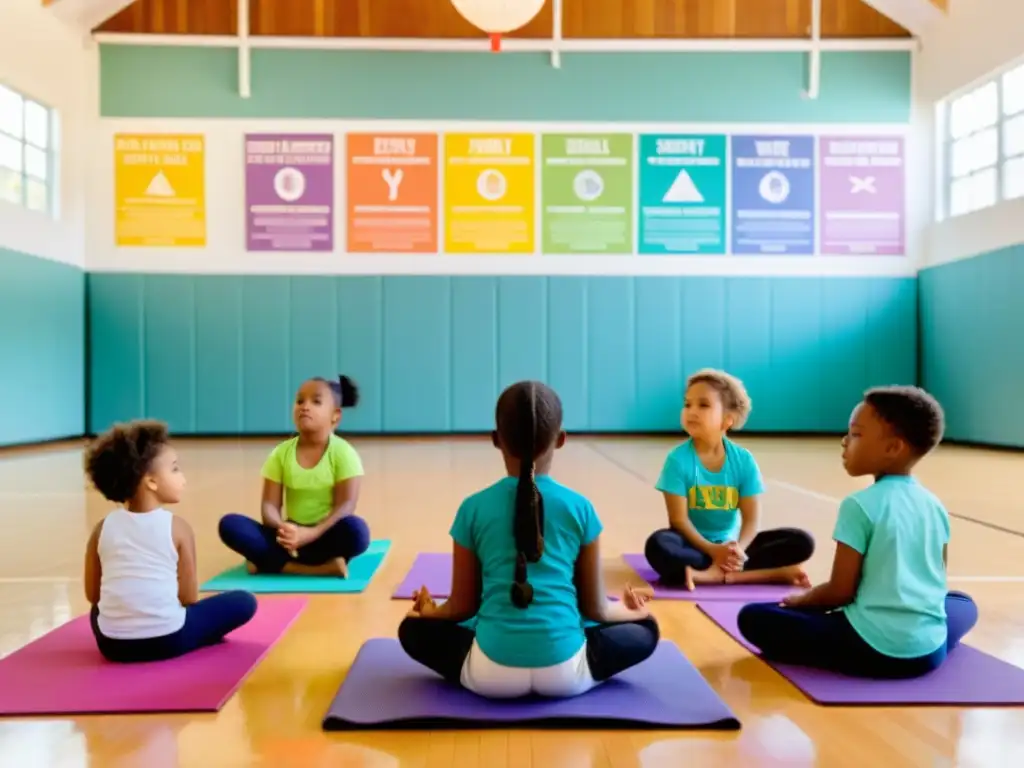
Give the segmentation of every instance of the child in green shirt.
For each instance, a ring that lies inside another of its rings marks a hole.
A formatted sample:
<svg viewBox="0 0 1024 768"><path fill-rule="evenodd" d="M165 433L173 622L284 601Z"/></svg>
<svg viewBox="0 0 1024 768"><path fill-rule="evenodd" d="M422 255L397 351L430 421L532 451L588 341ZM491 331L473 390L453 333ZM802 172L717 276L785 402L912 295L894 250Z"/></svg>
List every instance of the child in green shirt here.
<svg viewBox="0 0 1024 768"><path fill-rule="evenodd" d="M303 383L297 394L293 415L298 435L279 444L271 453L263 467L262 523L240 514L227 514L219 522L219 534L224 544L247 559L250 572L303 574L347 577L349 560L368 550L370 534L366 521L355 515L363 469L359 455L347 441L335 434L344 408L354 407L358 401L358 391L351 379L342 375L337 382L315 377Z"/></svg>

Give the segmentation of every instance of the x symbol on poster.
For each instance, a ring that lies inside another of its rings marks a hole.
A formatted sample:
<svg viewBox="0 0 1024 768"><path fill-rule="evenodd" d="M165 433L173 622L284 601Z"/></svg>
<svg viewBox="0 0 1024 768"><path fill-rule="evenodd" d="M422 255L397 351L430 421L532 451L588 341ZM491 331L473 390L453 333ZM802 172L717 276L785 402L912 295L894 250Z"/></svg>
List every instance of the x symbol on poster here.
<svg viewBox="0 0 1024 768"><path fill-rule="evenodd" d="M862 178L851 176L849 178L851 185L851 194L856 194L863 192L873 194L877 192L875 185L875 177L870 176Z"/></svg>

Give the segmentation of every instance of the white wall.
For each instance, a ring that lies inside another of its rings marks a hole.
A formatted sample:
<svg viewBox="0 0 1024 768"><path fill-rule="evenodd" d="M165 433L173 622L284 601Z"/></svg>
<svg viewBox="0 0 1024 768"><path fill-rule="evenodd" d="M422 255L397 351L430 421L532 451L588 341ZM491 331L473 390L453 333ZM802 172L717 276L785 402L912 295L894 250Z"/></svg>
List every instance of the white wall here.
<svg viewBox="0 0 1024 768"><path fill-rule="evenodd" d="M37 0L0 0L0 81L59 112L59 149L60 193L57 219L0 201L0 246L55 260L84 266L84 246L87 158L98 105L98 59L95 50L86 50L82 37L63 24Z"/></svg>
<svg viewBox="0 0 1024 768"><path fill-rule="evenodd" d="M490 130L573 131L615 130L713 133L751 130L749 125L582 124L528 123L386 122L322 120L253 120L137 119L100 119L96 137L90 189L90 211L87 232L87 270L236 274L400 274L549 274L812 275L899 276L916 274L922 254L922 239L927 222L927 183L921 183L925 155L908 150L908 199L919 202L908 205L908 256L797 256L793 257L737 256L686 257L577 255L571 256L345 255L345 147L342 134L353 130L484 131ZM243 137L246 132L333 132L336 137L335 164L335 233L337 254L249 253L245 250L245 180ZM114 244L114 179L113 136L118 133L203 133L206 139L207 248L117 248ZM758 133L826 132L833 134L909 134L907 126L858 126L758 125ZM912 137L907 150L921 146Z"/></svg>
<svg viewBox="0 0 1024 768"><path fill-rule="evenodd" d="M952 93L984 81L995 71L1024 56L1024 0L951 0L948 18L930 29L923 37L921 51L917 56L915 94L920 106L934 111L935 103ZM1024 242L1024 200L1015 200L934 224L929 229L925 244L925 265L930 266L969 257ZM941 180L933 175L931 188L934 195ZM934 153L935 141L934 132L931 141ZM930 217L934 223L934 205Z"/></svg>

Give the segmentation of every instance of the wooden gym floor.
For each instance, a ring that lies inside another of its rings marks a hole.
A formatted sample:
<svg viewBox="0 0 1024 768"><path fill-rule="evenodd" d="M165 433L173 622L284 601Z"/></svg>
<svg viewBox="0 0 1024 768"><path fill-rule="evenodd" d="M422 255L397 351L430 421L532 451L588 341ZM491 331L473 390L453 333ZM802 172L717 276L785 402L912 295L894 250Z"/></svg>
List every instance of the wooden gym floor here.
<svg viewBox="0 0 1024 768"><path fill-rule="evenodd" d="M144 768L258 766L462 766L567 768L694 765L753 766L1024 766L1024 709L826 708L814 705L774 672L739 647L686 602L659 602L653 606L665 638L675 641L734 710L744 726L740 732L545 732L511 731L324 734L319 722L364 639L392 635L410 604L388 599L418 551L449 551L448 526L461 498L497 478L501 460L484 438L446 440L353 439L368 470L360 508L378 538L392 538L393 549L369 589L361 595L311 596L309 607L218 714L0 720L0 764L20 768L138 766ZM0 509L5 518L0 546L0 657L87 610L81 586L82 553L88 530L111 506L84 485L80 446L75 446L0 452ZM923 464L919 476L944 500L953 516L950 561L951 586L974 594L982 617L968 642L1024 667L1024 498L1017 493L1024 470L1024 455L946 446ZM631 573L617 556L641 549L647 533L664 522L661 500L652 487L671 439L571 439L556 459L555 476L591 497L603 520L607 580L612 587L625 583ZM740 438L755 452L767 481L764 525L800 525L815 534L820 548L809 568L815 581L827 575L832 553L830 534L838 499L864 483L847 477L839 464L839 439ZM216 521L226 511L257 513L261 466L274 441L188 440L178 442L189 486L179 510L196 528L201 580L236 562L217 540Z"/></svg>

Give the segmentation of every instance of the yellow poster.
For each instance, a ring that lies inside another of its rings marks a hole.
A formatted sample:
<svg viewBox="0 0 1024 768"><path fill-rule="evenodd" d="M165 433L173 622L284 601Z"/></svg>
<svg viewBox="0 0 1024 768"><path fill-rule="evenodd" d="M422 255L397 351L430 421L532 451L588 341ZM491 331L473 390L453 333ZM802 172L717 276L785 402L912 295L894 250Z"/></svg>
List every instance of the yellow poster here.
<svg viewBox="0 0 1024 768"><path fill-rule="evenodd" d="M206 245L205 169L205 141L202 135L151 134L147 135L118 134L114 136L115 166L115 240L117 246L202 247Z"/></svg>
<svg viewBox="0 0 1024 768"><path fill-rule="evenodd" d="M535 136L531 134L446 134L445 139L445 251L451 253L533 253L535 249Z"/></svg>

